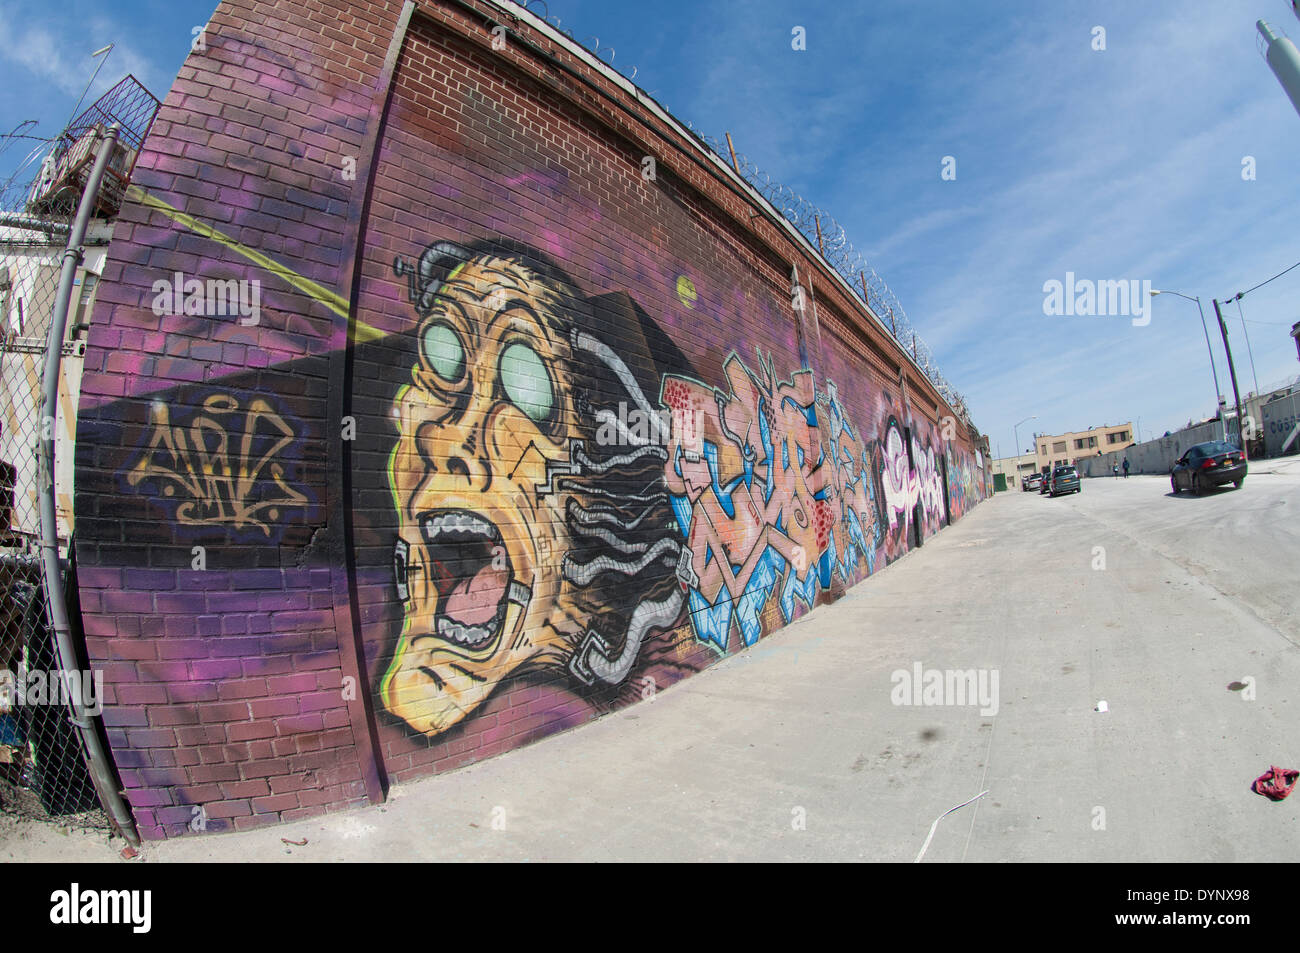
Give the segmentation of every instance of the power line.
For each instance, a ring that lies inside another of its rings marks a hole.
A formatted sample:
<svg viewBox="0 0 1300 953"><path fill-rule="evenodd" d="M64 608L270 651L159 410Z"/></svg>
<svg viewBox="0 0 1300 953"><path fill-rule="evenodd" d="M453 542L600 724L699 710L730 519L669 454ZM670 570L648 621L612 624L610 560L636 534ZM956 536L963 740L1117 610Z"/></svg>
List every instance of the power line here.
<svg viewBox="0 0 1300 953"><path fill-rule="evenodd" d="M1243 327L1243 334L1245 338L1250 359L1252 374L1255 384L1255 394L1260 393L1253 355L1253 350L1251 346L1242 309L1241 300L1242 294L1239 294L1236 299L1240 317Z"/></svg>
<svg viewBox="0 0 1300 953"><path fill-rule="evenodd" d="M1271 282L1300 266L1299 261L1283 271L1247 290L1236 294L1235 296L1230 295L1224 300L1229 301L1234 299L1238 299Z"/></svg>

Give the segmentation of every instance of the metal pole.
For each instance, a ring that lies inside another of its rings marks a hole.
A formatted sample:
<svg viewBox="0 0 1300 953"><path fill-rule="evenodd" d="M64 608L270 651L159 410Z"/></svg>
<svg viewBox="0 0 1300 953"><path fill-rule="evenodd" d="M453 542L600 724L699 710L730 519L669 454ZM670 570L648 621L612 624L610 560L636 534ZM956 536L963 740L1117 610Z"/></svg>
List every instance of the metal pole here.
<svg viewBox="0 0 1300 953"><path fill-rule="evenodd" d="M732 139L728 131L725 135L735 171L740 175L740 170Z"/></svg>
<svg viewBox="0 0 1300 953"><path fill-rule="evenodd" d="M1212 299L1213 306L1218 320L1228 362L1231 379L1233 387L1238 429L1238 444L1243 453L1243 457L1248 458L1248 453L1242 433L1242 422L1241 405L1235 368L1228 339L1228 334L1224 320L1221 313L1220 304L1217 299Z"/></svg>
<svg viewBox="0 0 1300 953"><path fill-rule="evenodd" d="M115 46L114 42L92 54L92 58L97 58L100 54L104 54L102 59L100 59L96 69L93 73L86 87L74 108L70 117L64 128L66 130L77 117L80 106L102 67L111 53Z"/></svg>
<svg viewBox="0 0 1300 953"><path fill-rule="evenodd" d="M1215 384L1216 401L1215 404L1216 414L1217 416L1219 404L1222 394L1217 376L1217 369L1215 365L1206 322L1201 301L1198 296L1196 299L1200 313L1213 375Z"/></svg>
<svg viewBox="0 0 1300 953"><path fill-rule="evenodd" d="M75 671L79 665L73 644L60 563L55 496L55 449L62 348L76 271L82 260L85 235L101 182L116 145L120 127L115 123L107 130L81 199L62 261L60 279L51 317L42 385L42 426L39 444L40 482L39 493L43 579L50 624L54 632L61 672ZM85 746L92 780L99 799L125 838L134 846L140 845L137 831L118 790L111 765L80 694L69 692L73 712L70 719L79 731Z"/></svg>

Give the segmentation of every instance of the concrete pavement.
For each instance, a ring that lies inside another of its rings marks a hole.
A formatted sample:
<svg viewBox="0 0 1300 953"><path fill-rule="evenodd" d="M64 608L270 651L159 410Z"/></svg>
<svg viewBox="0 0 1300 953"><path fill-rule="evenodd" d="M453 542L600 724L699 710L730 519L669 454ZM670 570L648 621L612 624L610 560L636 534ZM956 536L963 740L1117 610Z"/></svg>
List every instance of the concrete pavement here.
<svg viewBox="0 0 1300 953"><path fill-rule="evenodd" d="M250 833L187 837L144 848L146 861L261 860L914 860L940 814L987 789L989 794L940 821L923 861L1260 861L1294 857L1300 849L1300 796L1275 804L1249 791L1250 782L1271 764L1300 768L1296 727L1300 709L1300 589L1300 474L1285 465L1277 472L1253 471L1242 489L1199 498L1170 495L1166 478L1085 479L1080 494L1053 499L1014 490L996 497L841 600L645 702L560 736L462 770L394 789L386 805ZM978 705L899 705L896 672L910 672L975 669L998 678L997 714L982 714ZM0 859L116 859L101 838L28 824L6 829Z"/></svg>

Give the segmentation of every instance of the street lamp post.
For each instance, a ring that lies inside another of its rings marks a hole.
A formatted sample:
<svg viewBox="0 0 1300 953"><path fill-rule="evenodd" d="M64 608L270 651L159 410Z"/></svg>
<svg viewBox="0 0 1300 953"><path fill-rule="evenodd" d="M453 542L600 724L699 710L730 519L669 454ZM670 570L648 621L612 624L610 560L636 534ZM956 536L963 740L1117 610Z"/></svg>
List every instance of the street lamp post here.
<svg viewBox="0 0 1300 953"><path fill-rule="evenodd" d="M1017 476L1019 472L1018 458L1020 454L1018 436L1018 426L1032 419L1036 419L1036 415L1032 415L1017 423L1013 428L1013 432L1015 439L1015 452L1014 456L1017 460L1016 467Z"/></svg>
<svg viewBox="0 0 1300 953"><path fill-rule="evenodd" d="M1262 18L1257 23L1257 29L1264 39L1266 47L1265 59L1297 111L1300 112L1300 53L1293 42L1284 36L1278 36ZM1300 10L1292 6L1300 18Z"/></svg>
<svg viewBox="0 0 1300 953"><path fill-rule="evenodd" d="M92 59L103 57L99 62L81 97L73 108L73 112L68 121L69 126L76 118L78 109L94 82L100 70L106 61L108 56L115 47L114 42L98 50L91 54Z"/></svg>
<svg viewBox="0 0 1300 953"><path fill-rule="evenodd" d="M1171 294L1197 303L1201 318L1215 386L1215 408L1217 417L1222 398L1222 393L1217 375L1217 370L1214 360L1202 303L1200 298L1189 296L1175 291L1161 290L1151 290L1150 295L1154 297L1161 294Z"/></svg>

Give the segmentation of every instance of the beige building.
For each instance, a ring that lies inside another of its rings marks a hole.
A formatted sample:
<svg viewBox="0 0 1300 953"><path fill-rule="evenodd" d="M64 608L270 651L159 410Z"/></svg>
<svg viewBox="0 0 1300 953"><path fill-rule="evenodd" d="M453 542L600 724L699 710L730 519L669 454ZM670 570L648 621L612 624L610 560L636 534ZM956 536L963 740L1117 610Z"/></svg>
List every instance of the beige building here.
<svg viewBox="0 0 1300 953"><path fill-rule="evenodd" d="M1080 432L1070 432L1060 435L1035 435L1036 452L1035 456L1036 468L1040 471L1049 471L1057 465L1072 464L1085 457L1094 457L1109 452L1124 449L1134 443L1132 423L1099 427Z"/></svg>
<svg viewBox="0 0 1300 953"><path fill-rule="evenodd" d="M992 471L995 476L995 487L997 474L1003 474L1005 481L1005 485L1008 490L1020 489L1024 477L1037 471L1036 454L1029 453L1014 457L1000 458L993 461Z"/></svg>

